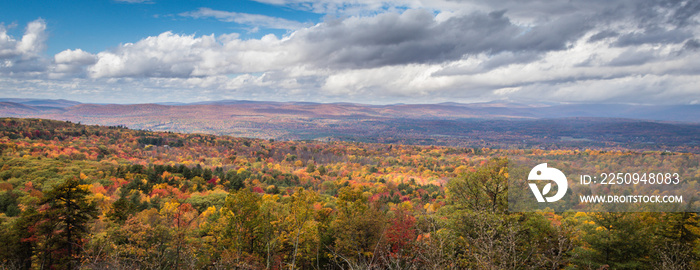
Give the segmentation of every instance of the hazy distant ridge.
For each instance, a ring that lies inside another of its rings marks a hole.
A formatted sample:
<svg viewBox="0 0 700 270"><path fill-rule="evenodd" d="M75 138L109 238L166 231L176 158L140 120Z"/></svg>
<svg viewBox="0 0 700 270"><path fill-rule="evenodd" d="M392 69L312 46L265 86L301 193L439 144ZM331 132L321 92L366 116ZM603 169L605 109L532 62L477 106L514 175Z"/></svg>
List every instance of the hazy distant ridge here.
<svg viewBox="0 0 700 270"><path fill-rule="evenodd" d="M121 125L136 129L193 133L202 133L285 140L338 140L388 143L499 147L608 147L617 145L627 148L700 152L700 105L676 106L661 106L602 104L539 104L533 105L498 102L466 104L455 103L370 105L347 103L271 102L229 100L186 104L85 104L64 100L34 100L0 99L0 117L43 118L112 126Z"/></svg>
<svg viewBox="0 0 700 270"><path fill-rule="evenodd" d="M372 105L348 103L275 102L228 100L188 103L133 104L124 105L106 104L83 104L79 102L60 99L56 100L42 99L24 99L2 98L0 102L0 115L34 117L49 116L53 118L78 117L88 117L100 115L109 115L120 116L126 114L134 116L160 114L173 114L177 117L181 114L214 113L226 117L261 114L267 116L273 115L315 117L332 117L349 116L361 118L371 117L431 119L526 119L549 118L589 117L621 118L666 121L700 122L700 105L639 105L617 104L557 104L553 105L539 104L530 105L502 102L476 103L467 104L457 103Z"/></svg>

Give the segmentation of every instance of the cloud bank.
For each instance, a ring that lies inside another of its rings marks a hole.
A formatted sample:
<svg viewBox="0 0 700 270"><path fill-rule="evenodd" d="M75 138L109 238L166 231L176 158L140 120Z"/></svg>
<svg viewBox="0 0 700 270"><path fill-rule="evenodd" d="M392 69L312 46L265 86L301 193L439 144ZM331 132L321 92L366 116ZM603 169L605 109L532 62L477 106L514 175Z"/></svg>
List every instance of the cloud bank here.
<svg viewBox="0 0 700 270"><path fill-rule="evenodd" d="M285 36L267 35L258 39L244 39L235 33L224 35L192 35L165 32L94 54L76 48L63 51L51 57L42 55L47 43L46 22L40 19L27 24L23 37L8 36L6 26L0 26L0 87L4 93L17 96L40 93L46 96L101 102L189 101L219 99L294 100L330 102L343 101L373 103L462 101L467 102L502 100L521 102L607 102L661 104L700 104L700 91L696 85L700 80L700 6L697 1L447 1L288 1L264 0L265 3L332 15L312 26L269 16L231 12L202 8L178 15L194 19L213 18L221 21L290 30Z"/></svg>

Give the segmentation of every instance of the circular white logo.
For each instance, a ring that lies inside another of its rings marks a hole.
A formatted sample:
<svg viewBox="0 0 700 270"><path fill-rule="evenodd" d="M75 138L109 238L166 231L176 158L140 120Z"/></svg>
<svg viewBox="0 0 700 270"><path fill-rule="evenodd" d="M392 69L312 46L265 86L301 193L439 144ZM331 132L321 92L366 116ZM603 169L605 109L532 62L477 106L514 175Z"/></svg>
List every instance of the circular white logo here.
<svg viewBox="0 0 700 270"><path fill-rule="evenodd" d="M535 183L530 183L529 185L538 202L554 202L560 200L565 195L568 188L568 183L565 175L560 170L551 167L547 168L547 163L541 163L533 168L530 172L528 178L529 181L549 180L555 182L558 187L557 193L552 196L547 197L543 197L550 192L552 185L551 183L546 184L541 192L540 191Z"/></svg>

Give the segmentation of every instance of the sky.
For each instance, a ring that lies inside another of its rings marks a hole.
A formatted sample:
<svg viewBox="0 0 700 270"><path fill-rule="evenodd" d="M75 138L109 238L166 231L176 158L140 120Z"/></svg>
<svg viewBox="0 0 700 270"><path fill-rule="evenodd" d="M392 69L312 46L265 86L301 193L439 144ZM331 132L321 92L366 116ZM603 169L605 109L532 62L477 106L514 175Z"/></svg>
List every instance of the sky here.
<svg viewBox="0 0 700 270"><path fill-rule="evenodd" d="M46 1L0 1L0 97L62 99L94 103L132 103L193 102L230 99L238 100L330 102L350 102L371 104L505 101L519 103L609 103L675 105L700 104L700 1L604 0L417 0L391 1L367 0L287 0L225 1L103 0Z"/></svg>

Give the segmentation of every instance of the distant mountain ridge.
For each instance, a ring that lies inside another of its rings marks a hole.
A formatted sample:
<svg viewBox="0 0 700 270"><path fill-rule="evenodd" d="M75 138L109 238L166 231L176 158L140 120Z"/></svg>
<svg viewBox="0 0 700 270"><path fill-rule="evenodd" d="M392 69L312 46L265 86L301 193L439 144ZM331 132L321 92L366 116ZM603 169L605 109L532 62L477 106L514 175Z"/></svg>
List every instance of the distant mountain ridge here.
<svg viewBox="0 0 700 270"><path fill-rule="evenodd" d="M11 103L15 103L29 106L40 107L46 107L65 108L81 104L80 102L67 100L63 99L33 99L11 98L0 98L0 102Z"/></svg>
<svg viewBox="0 0 700 270"><path fill-rule="evenodd" d="M521 104L505 102L495 102L464 104L460 103L371 105L351 103L274 102L228 100L182 104L178 103L156 104L90 104L64 100L0 99L0 117L42 118L111 126L119 125L137 129L191 133L201 133L284 140L337 140L394 143L498 147L560 147L564 146L589 147L619 145L623 148L656 149L700 152L700 105L654 106L646 105L598 104Z"/></svg>
<svg viewBox="0 0 700 270"><path fill-rule="evenodd" d="M310 117L343 116L403 118L438 119L522 119L588 117L621 118L660 121L675 121L700 123L700 105L640 105L618 104L536 104L532 105L499 101L493 102L468 104L451 102L435 104L405 104L373 105L350 103L279 102L236 100L226 100L186 103L118 104L92 104L60 99L34 99L0 98L0 116L16 116L39 117L45 114L57 116L62 114L87 117L92 113L99 115L118 115L127 109L130 115L145 113L150 114L156 105L159 110L181 112L209 111L213 108L229 111L234 115L243 111L250 113L261 112L266 114L305 115Z"/></svg>

